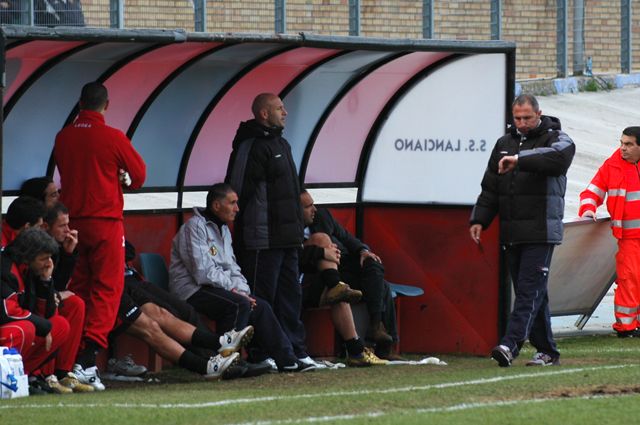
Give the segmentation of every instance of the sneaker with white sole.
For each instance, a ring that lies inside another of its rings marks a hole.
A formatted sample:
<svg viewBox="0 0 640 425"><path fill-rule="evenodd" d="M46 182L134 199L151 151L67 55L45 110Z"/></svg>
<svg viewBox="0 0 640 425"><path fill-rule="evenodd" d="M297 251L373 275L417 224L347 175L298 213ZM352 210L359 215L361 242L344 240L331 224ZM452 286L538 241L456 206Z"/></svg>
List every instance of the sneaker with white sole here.
<svg viewBox="0 0 640 425"><path fill-rule="evenodd" d="M510 349L503 345L499 345L494 347L491 353L491 357L498 362L499 367L510 367L513 360L513 356Z"/></svg>
<svg viewBox="0 0 640 425"><path fill-rule="evenodd" d="M311 365L315 367L315 369L326 369L327 365L324 364L316 361L309 356L307 356L303 358L299 358L298 361L307 365Z"/></svg>
<svg viewBox="0 0 640 425"><path fill-rule="evenodd" d="M231 366L237 362L240 356L239 353L236 352L226 357L225 357L220 354L210 358L207 365L207 373L203 376L207 379L220 379L225 371Z"/></svg>
<svg viewBox="0 0 640 425"><path fill-rule="evenodd" d="M316 364L307 363L297 360L296 362L291 365L282 367L279 372L308 372L316 369L318 368L314 365Z"/></svg>
<svg viewBox="0 0 640 425"><path fill-rule="evenodd" d="M141 377L147 373L147 368L142 365L136 364L130 355L127 355L120 359L114 359L116 358L109 359L107 367L107 372L116 375L120 375L130 377Z"/></svg>
<svg viewBox="0 0 640 425"><path fill-rule="evenodd" d="M101 382L97 366L93 366L85 369L79 364L74 365L73 373L77 378L80 383L92 386L95 391L101 391L105 390L105 386Z"/></svg>
<svg viewBox="0 0 640 425"><path fill-rule="evenodd" d="M73 390L72 389L65 386L61 385L56 376L57 375L50 375L45 378L45 381L47 385L51 388L52 392L58 394L69 394L73 392Z"/></svg>
<svg viewBox="0 0 640 425"><path fill-rule="evenodd" d="M533 356L532 360L526 363L526 366L559 366L560 364L559 357L553 357L545 353L537 352Z"/></svg>
<svg viewBox="0 0 640 425"><path fill-rule="evenodd" d="M80 393L81 392L92 392L95 390L93 386L81 383L73 372L68 372L66 376L59 381L60 385L61 385L70 389L74 392Z"/></svg>
<svg viewBox="0 0 640 425"><path fill-rule="evenodd" d="M254 328L250 325L238 331L231 330L223 334L219 339L221 347L218 349L218 353L224 357L228 357L233 353L237 352L243 347L250 342L254 332Z"/></svg>

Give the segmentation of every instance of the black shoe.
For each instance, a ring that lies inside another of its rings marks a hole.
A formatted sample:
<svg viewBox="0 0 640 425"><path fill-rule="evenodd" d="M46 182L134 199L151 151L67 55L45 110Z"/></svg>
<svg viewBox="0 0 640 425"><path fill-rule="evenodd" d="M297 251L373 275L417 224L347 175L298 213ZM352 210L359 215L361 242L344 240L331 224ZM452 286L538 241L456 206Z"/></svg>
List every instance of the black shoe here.
<svg viewBox="0 0 640 425"><path fill-rule="evenodd" d="M295 363L289 366L285 366L279 369L280 372L303 372L312 371L316 369L316 365L299 361L296 361Z"/></svg>
<svg viewBox="0 0 640 425"><path fill-rule="evenodd" d="M34 376L29 379L29 389L30 395L38 395L51 394L55 392L49 385L44 378L38 376Z"/></svg>
<svg viewBox="0 0 640 425"><path fill-rule="evenodd" d="M37 385L30 384L29 387L29 394L30 396L45 395L49 393L47 392L42 389Z"/></svg>
<svg viewBox="0 0 640 425"><path fill-rule="evenodd" d="M498 345L492 350L491 357L498 362L500 367L507 367L511 366L511 363L513 359L513 355L508 347L502 345Z"/></svg>
<svg viewBox="0 0 640 425"><path fill-rule="evenodd" d="M254 363L246 362L247 369L242 377L245 378L258 376L269 373L273 370L272 365L266 361L262 361L264 362Z"/></svg>
<svg viewBox="0 0 640 425"><path fill-rule="evenodd" d="M238 359L235 363L230 366L223 372L222 377L223 380L229 380L236 379L244 377L244 376L248 369L248 363L242 359Z"/></svg>
<svg viewBox="0 0 640 425"><path fill-rule="evenodd" d="M640 337L640 329L636 328L636 329L628 331L616 331L618 338L636 338Z"/></svg>

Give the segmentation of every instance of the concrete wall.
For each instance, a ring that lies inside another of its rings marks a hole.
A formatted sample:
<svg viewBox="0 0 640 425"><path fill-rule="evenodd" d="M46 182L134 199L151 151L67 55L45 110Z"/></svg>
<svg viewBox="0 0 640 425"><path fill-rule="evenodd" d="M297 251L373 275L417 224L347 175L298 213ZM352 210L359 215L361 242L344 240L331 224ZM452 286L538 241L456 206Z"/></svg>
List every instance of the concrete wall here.
<svg viewBox="0 0 640 425"><path fill-rule="evenodd" d="M518 79L557 77L556 50L556 0L502 0L502 39L516 42L518 46L516 69ZM594 73L620 73L620 2L607 0L589 0L585 2L585 57L592 56ZM361 0L361 35L368 37L393 38L422 38L423 0ZM434 39L490 40L490 0L434 0ZM249 32L270 33L274 31L274 0L207 0L207 30L211 32ZM326 35L349 35L349 0L287 0L286 23L288 33L309 32ZM182 28L193 31L193 8L189 0L125 0L125 28ZM109 26L109 0L82 0L87 25L105 27ZM640 0L632 0L632 10L635 14L632 20L632 70L640 71ZM573 73L572 61L573 45L573 16L574 0L568 0L568 56L569 74Z"/></svg>

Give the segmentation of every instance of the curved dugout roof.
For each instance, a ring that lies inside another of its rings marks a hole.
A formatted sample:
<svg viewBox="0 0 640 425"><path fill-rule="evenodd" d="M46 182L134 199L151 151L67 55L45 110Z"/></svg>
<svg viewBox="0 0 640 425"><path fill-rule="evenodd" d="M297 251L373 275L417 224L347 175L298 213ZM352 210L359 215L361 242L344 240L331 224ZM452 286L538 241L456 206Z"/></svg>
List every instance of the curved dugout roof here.
<svg viewBox="0 0 640 425"><path fill-rule="evenodd" d="M305 183L320 187L361 187L367 174L367 165L379 131L406 94L436 70L441 70L461 59L486 54L499 54L505 64L500 80L504 87L497 94L503 112L497 120L501 126L506 119L506 106L512 94L515 45L505 42L455 42L416 40L381 40L344 37L189 34L180 32L74 29L50 29L4 26L5 72L2 188L4 194L14 194L26 178L55 172L50 160L55 134L77 115L77 100L82 84L92 80L104 81L110 92L110 107L106 114L107 123L126 132L147 163L148 175L143 192L164 191L178 192L200 190L224 177L232 140L239 122L251 118L250 104L256 93L268 91L280 94L289 113L285 135L291 144L294 158Z"/></svg>

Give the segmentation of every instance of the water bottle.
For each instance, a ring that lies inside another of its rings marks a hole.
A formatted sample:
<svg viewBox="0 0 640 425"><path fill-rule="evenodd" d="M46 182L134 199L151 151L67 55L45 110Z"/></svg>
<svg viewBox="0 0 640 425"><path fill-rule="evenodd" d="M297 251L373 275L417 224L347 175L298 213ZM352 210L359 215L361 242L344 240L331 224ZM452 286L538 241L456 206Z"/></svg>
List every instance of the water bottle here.
<svg viewBox="0 0 640 425"><path fill-rule="evenodd" d="M22 358L17 349L15 348L6 348L2 351L4 356L7 360L14 376L24 376L24 368Z"/></svg>

